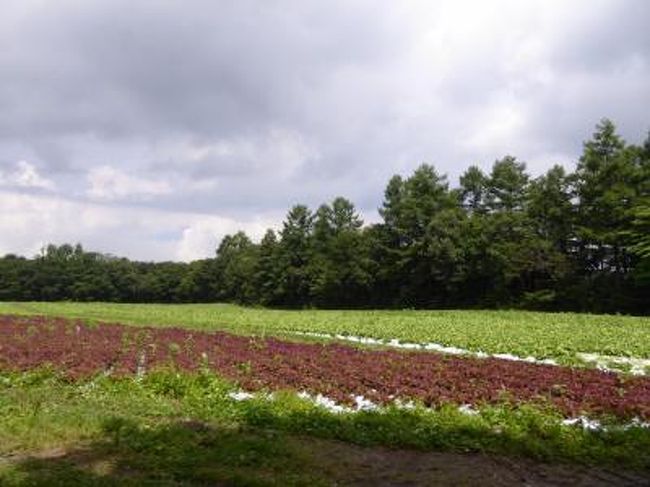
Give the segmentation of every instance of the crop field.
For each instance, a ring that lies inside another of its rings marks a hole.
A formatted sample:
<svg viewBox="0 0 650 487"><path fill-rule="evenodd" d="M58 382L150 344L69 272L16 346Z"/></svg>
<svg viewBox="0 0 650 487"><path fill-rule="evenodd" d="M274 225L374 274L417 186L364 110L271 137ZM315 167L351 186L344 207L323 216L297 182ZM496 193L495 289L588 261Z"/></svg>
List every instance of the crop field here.
<svg viewBox="0 0 650 487"><path fill-rule="evenodd" d="M95 303L0 303L0 314L44 315L77 318L88 320L152 326L173 326L206 331L222 330L240 334L270 335L296 337L295 332L355 336L418 343L436 343L445 346L492 354L512 354L516 356L556 360L560 363L573 364L581 362L579 354L594 354L604 357L623 357L640 359L642 368L650 364L650 318L613 315L594 315L571 313L544 313L520 311L419 311L408 310L392 311L346 311L308 310L292 311L251 308L222 304L163 305Z"/></svg>
<svg viewBox="0 0 650 487"><path fill-rule="evenodd" d="M169 366L194 373L203 367L239 384L246 391L271 390L297 390L326 396L341 404L354 403L354 398L363 397L366 404L387 405L394 399L415 400L428 407L451 403L477 406L486 404L536 402L553 405L568 417L582 414L615 416L624 419L650 419L650 378L626 378L597 371L531 364L520 364L505 360L450 357L442 354L363 350L341 345L304 344L273 339L255 339L223 333L193 332L176 328L137 328L107 324L90 327L74 321L40 318L0 318L0 369L24 371L48 364L56 366L64 376L71 378L89 377L109 371L114 375L143 375L148 370Z"/></svg>
<svg viewBox="0 0 650 487"><path fill-rule="evenodd" d="M0 308L0 485L144 485L199 485L218 483L241 485L345 485L372 481L372 475L389 482L435 483L450 464L476 477L462 477L466 483L477 483L496 469L492 455L505 458L504 477L518 471L519 478L566 479L590 485L599 480L621 485L641 483L650 473L650 381L642 372L597 370L577 361L578 353L641 361L650 358L650 322L647 318L518 312L454 311L280 311L224 305L140 305L49 303L1 303ZM417 478L403 479L408 466L396 464L394 471L375 471L368 458L389 466L395 457L411 463L415 454L422 463L439 466L413 473ZM329 462L345 451L344 468ZM481 456L469 469L467 451ZM553 470L571 464L570 474ZM437 347L414 346L435 343Z"/></svg>

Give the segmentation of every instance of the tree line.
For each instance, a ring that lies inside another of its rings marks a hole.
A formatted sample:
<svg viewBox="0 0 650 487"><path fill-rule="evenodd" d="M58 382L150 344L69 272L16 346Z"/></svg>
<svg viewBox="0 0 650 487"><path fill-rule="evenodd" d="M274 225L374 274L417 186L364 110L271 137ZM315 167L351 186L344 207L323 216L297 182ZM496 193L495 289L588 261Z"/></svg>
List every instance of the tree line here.
<svg viewBox="0 0 650 487"><path fill-rule="evenodd" d="M136 302L234 302L269 306L343 308L386 307L448 308L453 307L517 307L535 309L648 314L650 310L650 135L641 145L627 144L617 133L614 124L605 118L598 124L592 138L584 143L583 151L572 173L557 165L535 179L527 173L525 164L510 155L494 162L489 174L472 165L461 175L458 187L451 188L446 177L425 163L406 178L396 174L388 181L380 209L381 223L364 225L352 202L341 196L313 211L303 204L291 207L279 233L269 229L257 244L242 232L224 237L214 257L189 263L165 262L136 262L84 250L80 245L49 245L32 260L10 254L0 259L0 300L62 300Z"/></svg>

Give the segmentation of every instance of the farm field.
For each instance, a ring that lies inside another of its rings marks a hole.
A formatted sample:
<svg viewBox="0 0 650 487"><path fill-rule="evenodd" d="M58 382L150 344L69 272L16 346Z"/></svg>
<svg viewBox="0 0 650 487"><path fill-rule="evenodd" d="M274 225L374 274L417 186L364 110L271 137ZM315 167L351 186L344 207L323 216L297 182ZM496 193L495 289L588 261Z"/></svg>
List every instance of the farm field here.
<svg viewBox="0 0 650 487"><path fill-rule="evenodd" d="M141 377L149 371L169 367L189 372L206 369L238 384L247 393L258 391L294 390L323 396L341 405L389 406L394 400L417 401L427 407L439 407L448 403L473 407L506 403L516 404L537 402L541 406L551 405L565 416L612 416L622 420L650 420L650 379L620 376L592 370L523 363L492 358L484 359L449 356L444 354L362 349L336 344L299 343L271 338L252 338L220 332L212 333L172 328L131 327L115 324L86 325L78 321L37 317L0 317L0 369L21 372L48 365L56 367L63 376L73 380L104 374Z"/></svg>
<svg viewBox="0 0 650 487"><path fill-rule="evenodd" d="M414 311L410 310L384 311L275 310L222 304L200 304L182 305L91 303L58 303L0 303L0 314L44 315L77 318L93 321L116 322L127 324L157 326L174 326L198 330L222 330L242 334L273 335L297 338L294 332L349 335L417 343L433 342L445 346L493 354L512 354L522 357L532 356L538 359L553 359L565 364L582 363L579 354L593 354L606 357L631 357L641 359L641 371L647 366L650 358L650 318L613 315L594 315L571 313L546 313L519 311Z"/></svg>
<svg viewBox="0 0 650 487"><path fill-rule="evenodd" d="M178 485L229 484L243 485L365 485L369 482L505 485L522 481L556 483L563 481L593 485L639 485L650 473L650 378L631 374L431 351L416 351L390 347L362 347L339 340L314 339L294 332L374 337L419 343L434 342L470 350L557 359L559 363L573 363L576 352L648 358L648 319L616 316L472 311L279 311L224 305L134 305L47 303L1 303L0 308L0 484L5 485ZM429 467L411 469L413 462ZM543 334L545 325L554 332Z"/></svg>

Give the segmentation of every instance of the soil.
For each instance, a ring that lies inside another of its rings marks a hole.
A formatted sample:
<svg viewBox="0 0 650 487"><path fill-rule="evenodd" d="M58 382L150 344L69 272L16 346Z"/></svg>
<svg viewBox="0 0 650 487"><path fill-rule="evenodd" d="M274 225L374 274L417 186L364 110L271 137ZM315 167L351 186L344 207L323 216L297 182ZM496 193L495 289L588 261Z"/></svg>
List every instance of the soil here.
<svg viewBox="0 0 650 487"><path fill-rule="evenodd" d="M612 471L584 466L547 464L524 459L516 459L477 453L424 452L373 447L361 447L339 442L308 439L303 439L304 447L313 453L335 485L348 486L478 486L484 487L501 486L586 486L650 486L650 473Z"/></svg>
<svg viewBox="0 0 650 487"><path fill-rule="evenodd" d="M616 471L570 464L548 464L525 459L473 453L426 452L378 447L364 447L337 441L317 439L309 437L292 437L290 443L299 449L310 465L311 473L334 486L408 487L415 486L472 486L491 487L522 486L536 487L547 486L593 487L606 486L650 486L650 472ZM3 459L6 464L31 459L68 462L84 470L90 469L99 474L112 474L124 480L138 473L129 471L111 472L113 464L112 458L99 458L82 448L69 451L58 448ZM270 483L276 485L271 475Z"/></svg>

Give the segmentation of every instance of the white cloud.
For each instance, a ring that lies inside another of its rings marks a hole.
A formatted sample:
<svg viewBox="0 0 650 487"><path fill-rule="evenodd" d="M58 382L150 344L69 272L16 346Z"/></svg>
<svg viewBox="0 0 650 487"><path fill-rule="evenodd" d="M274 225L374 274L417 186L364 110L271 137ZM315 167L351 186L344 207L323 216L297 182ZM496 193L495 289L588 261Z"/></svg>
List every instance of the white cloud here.
<svg viewBox="0 0 650 487"><path fill-rule="evenodd" d="M47 179L40 175L35 166L26 161L22 160L16 163L14 169L6 172L0 171L0 185L4 186L24 188L33 188L50 190L54 188L54 184L51 180Z"/></svg>
<svg viewBox="0 0 650 487"><path fill-rule="evenodd" d="M248 236L258 241L267 229L278 222L272 222L268 220L257 219L251 222L241 222L231 219L213 216L197 216L192 223L183 229L182 237L179 243L176 258L183 261L189 261L214 255L215 250L222 238L228 234L233 234L240 230L245 231Z"/></svg>
<svg viewBox="0 0 650 487"><path fill-rule="evenodd" d="M276 222L275 218L238 221L230 218L195 213L166 211L136 207L114 206L73 201L58 197L30 195L14 192L0 191L0 255L15 253L30 256L35 255L46 243L81 243L88 249L146 261L175 259L186 261L213 256L219 242L227 234L241 230L258 239L267 227Z"/></svg>
<svg viewBox="0 0 650 487"><path fill-rule="evenodd" d="M94 199L111 201L131 198L145 200L151 199L157 196L168 194L172 192L172 187L167 181L157 180L152 180L140 177L129 175L111 166L100 166L91 170L87 177L90 187L87 192L87 195Z"/></svg>

